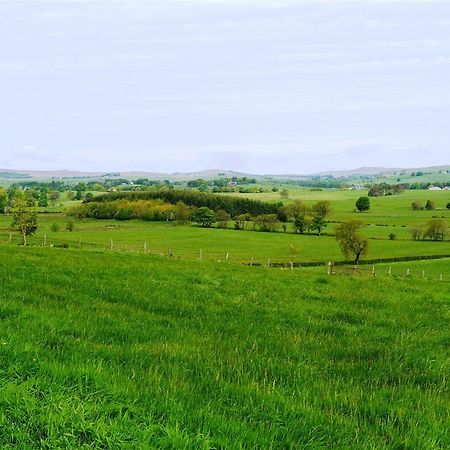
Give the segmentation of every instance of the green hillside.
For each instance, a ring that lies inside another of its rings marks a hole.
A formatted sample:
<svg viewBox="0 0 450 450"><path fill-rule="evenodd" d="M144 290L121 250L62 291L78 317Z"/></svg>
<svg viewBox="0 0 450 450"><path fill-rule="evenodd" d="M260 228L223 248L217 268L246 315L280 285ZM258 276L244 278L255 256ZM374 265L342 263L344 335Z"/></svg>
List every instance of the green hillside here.
<svg viewBox="0 0 450 450"><path fill-rule="evenodd" d="M0 448L283 448L446 448L450 445L448 402L449 345L448 322L449 281L439 281L433 276L439 272L449 276L450 260L421 263L421 267L433 267L432 280L393 276L327 277L321 268L295 271L177 260L148 255L57 249L24 248L0 245Z"/></svg>

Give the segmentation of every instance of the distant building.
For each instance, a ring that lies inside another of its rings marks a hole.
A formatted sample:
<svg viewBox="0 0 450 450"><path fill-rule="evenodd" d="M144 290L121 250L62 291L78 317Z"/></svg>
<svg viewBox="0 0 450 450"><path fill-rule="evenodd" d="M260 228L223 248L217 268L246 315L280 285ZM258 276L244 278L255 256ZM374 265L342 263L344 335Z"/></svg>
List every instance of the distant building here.
<svg viewBox="0 0 450 450"><path fill-rule="evenodd" d="M427 189L431 191L437 191L441 190L441 188L437 186L431 186Z"/></svg>

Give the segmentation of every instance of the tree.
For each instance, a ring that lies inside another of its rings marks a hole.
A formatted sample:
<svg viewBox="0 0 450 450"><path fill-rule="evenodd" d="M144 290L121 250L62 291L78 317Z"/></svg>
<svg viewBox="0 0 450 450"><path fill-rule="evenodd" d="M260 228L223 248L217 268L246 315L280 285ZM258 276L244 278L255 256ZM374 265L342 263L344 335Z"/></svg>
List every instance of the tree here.
<svg viewBox="0 0 450 450"><path fill-rule="evenodd" d="M66 230L70 232L73 232L74 230L74 222L73 220L69 220L66 225Z"/></svg>
<svg viewBox="0 0 450 450"><path fill-rule="evenodd" d="M287 199L289 196L289 192L285 189L283 189L280 193L281 198Z"/></svg>
<svg viewBox="0 0 450 450"><path fill-rule="evenodd" d="M229 214L224 210L218 210L216 214L216 218L220 229L221 228L227 228L228 222L229 222L231 218Z"/></svg>
<svg viewBox="0 0 450 450"><path fill-rule="evenodd" d="M447 202L446 208L449 209L450 209L450 201L448 204Z"/></svg>
<svg viewBox="0 0 450 450"><path fill-rule="evenodd" d="M252 219L252 216L249 214L240 214L235 218L235 222L234 226L236 230L243 230L246 228L248 221L249 223Z"/></svg>
<svg viewBox="0 0 450 450"><path fill-rule="evenodd" d="M433 201L429 200L427 200L425 207L426 210L434 210L435 208L435 203Z"/></svg>
<svg viewBox="0 0 450 450"><path fill-rule="evenodd" d="M279 224L278 219L276 214L262 214L255 217L254 222L255 227L259 227L259 230L265 232L272 232L276 231L278 224Z"/></svg>
<svg viewBox="0 0 450 450"><path fill-rule="evenodd" d="M58 232L60 228L59 224L57 223L53 223L51 226L51 231L54 232Z"/></svg>
<svg viewBox="0 0 450 450"><path fill-rule="evenodd" d="M197 223L199 223L204 227L209 227L216 221L216 217L214 211L207 207L201 207L196 210L192 216L192 220Z"/></svg>
<svg viewBox="0 0 450 450"><path fill-rule="evenodd" d="M428 238L435 241L440 241L444 240L448 230L448 225L445 219L434 219L427 222L426 227L424 234L424 239Z"/></svg>
<svg viewBox="0 0 450 450"><path fill-rule="evenodd" d="M420 224L419 225L415 225L411 227L410 231L413 239L415 240L419 240L423 232L424 228L424 226Z"/></svg>
<svg viewBox="0 0 450 450"><path fill-rule="evenodd" d="M39 207L48 207L48 198L47 191L45 190L41 190L39 197L38 204Z"/></svg>
<svg viewBox="0 0 450 450"><path fill-rule="evenodd" d="M56 202L60 197L60 192L55 190L53 191L51 191L49 197L52 204L54 205Z"/></svg>
<svg viewBox="0 0 450 450"><path fill-rule="evenodd" d="M37 223L37 213L26 206L26 203L23 201L17 201L14 206L12 211L12 215L13 219L12 226L16 228L22 238L23 246L27 245L27 237L32 235L36 232L38 228Z"/></svg>
<svg viewBox="0 0 450 450"><path fill-rule="evenodd" d="M6 189L0 188L0 214L1 214L5 213L6 209L8 206L8 197Z"/></svg>
<svg viewBox="0 0 450 450"><path fill-rule="evenodd" d="M421 202L417 200L418 201L414 201L411 206L413 210L422 210L424 209L422 204Z"/></svg>
<svg viewBox="0 0 450 450"><path fill-rule="evenodd" d="M73 197L75 201L76 200L82 200L83 198L83 194L81 190L77 190L75 196Z"/></svg>
<svg viewBox="0 0 450 450"><path fill-rule="evenodd" d="M368 238L359 232L364 223L356 219L348 222L344 222L336 226L336 238L340 246L343 253L346 258L353 258L355 264L359 264L360 257L368 253Z"/></svg>
<svg viewBox="0 0 450 450"><path fill-rule="evenodd" d="M327 226L326 218L331 211L330 204L328 201L320 201L311 207L310 212L312 216L312 229L316 229L319 236L322 230Z"/></svg>
<svg viewBox="0 0 450 450"><path fill-rule="evenodd" d="M178 201L174 206L174 210L175 218L178 223L182 224L186 223L190 219L192 212L192 207L188 206L183 202L182 201Z"/></svg>
<svg viewBox="0 0 450 450"><path fill-rule="evenodd" d="M368 211L370 208L370 201L369 197L365 196L361 196L356 202L355 205L359 212Z"/></svg>

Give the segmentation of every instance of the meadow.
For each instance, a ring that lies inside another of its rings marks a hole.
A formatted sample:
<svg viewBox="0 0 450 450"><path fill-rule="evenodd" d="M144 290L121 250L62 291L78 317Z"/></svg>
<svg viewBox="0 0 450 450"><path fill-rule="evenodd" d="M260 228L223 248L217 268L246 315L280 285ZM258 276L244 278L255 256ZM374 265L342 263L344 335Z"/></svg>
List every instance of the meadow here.
<svg viewBox="0 0 450 450"><path fill-rule="evenodd" d="M198 259L201 253L203 258L213 261L224 260L228 253L228 261L241 263L253 261L265 264L270 260L274 262L284 262L295 261L304 262L317 261L322 262L342 260L343 256L333 235L335 223L330 223L324 231L330 236L296 235L292 223L287 224L287 232L267 233L250 231L233 231L233 222L229 222L229 229L205 229L197 226L158 222L103 220L74 220L74 232L66 232L66 224L71 218L64 214L80 202L69 201L63 197L61 202L40 211L38 233L29 240L32 245L66 245L77 248L106 249L111 247L111 239L115 250L143 252L145 243L149 252L163 255L171 254L182 259ZM366 225L362 232L370 238L368 258L393 258L398 256L450 255L450 242L413 241L409 230L412 225L425 223L435 217L444 217L450 222L450 210L444 207L450 200L450 191L408 191L396 196L371 198L371 208L367 213L354 212L356 199L366 192L323 190L325 191L293 190L285 203L300 199L308 205L320 200L330 200L332 210L329 220L333 222L354 219L362 220ZM0 214L0 242L8 243L11 235L12 244L19 243L19 237L11 227L11 218ZM424 204L429 199L434 201L438 209L430 211L412 211L411 202L418 200ZM272 192L259 194L240 194L249 197L266 201L280 201L280 194ZM51 232L52 224L58 224L58 232ZM389 239L390 234L396 235L394 240Z"/></svg>
<svg viewBox="0 0 450 450"><path fill-rule="evenodd" d="M450 446L448 398L449 347L448 320L449 282L396 276L388 277L380 272L377 277L326 276L322 268L284 270L169 259L151 255L50 248L25 248L1 245L0 250L0 447L5 448L260 448L269 449L302 448L417 448L444 449ZM449 268L449 260L412 262L441 272Z"/></svg>

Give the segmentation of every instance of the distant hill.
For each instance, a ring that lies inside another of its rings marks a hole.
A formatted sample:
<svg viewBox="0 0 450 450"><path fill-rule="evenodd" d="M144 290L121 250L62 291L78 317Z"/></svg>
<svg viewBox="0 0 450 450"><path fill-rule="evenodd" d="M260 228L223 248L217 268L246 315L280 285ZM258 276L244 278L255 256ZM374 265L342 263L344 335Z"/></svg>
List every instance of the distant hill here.
<svg viewBox="0 0 450 450"><path fill-rule="evenodd" d="M450 173L450 165L444 165L442 166L436 166L417 168L396 168L374 167L364 167L346 170L334 170L308 174L250 174L236 171L220 169L209 169L200 171L167 173L140 171L110 172L90 172L66 170L22 170L0 169L0 179L17 180L26 178L37 180L51 180L72 179L97 180L108 178L120 178L129 179L146 178L154 180L162 180L167 179L173 181L179 181L190 180L200 178L206 180L225 177L244 177L255 178L262 181L281 180L309 179L318 176L331 176L335 178L365 176L373 176L390 177L402 174L410 174L413 172L422 172L428 174L435 174L445 172Z"/></svg>

